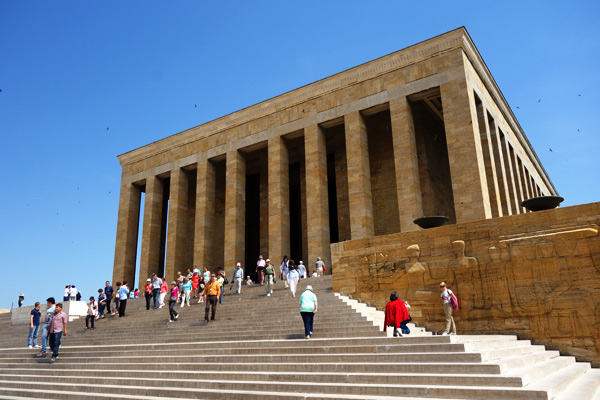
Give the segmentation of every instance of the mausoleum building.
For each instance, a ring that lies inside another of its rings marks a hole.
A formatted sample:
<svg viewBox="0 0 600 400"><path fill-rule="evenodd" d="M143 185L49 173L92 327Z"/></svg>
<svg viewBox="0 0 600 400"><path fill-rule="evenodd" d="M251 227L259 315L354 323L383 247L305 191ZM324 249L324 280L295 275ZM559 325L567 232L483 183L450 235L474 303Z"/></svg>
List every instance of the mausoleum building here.
<svg viewBox="0 0 600 400"><path fill-rule="evenodd" d="M285 254L312 267L318 256L331 266L331 245L339 242L421 230L412 220L422 216L445 215L453 225L524 213L520 202L533 196L557 194L553 185L466 30L459 28L150 144L119 156L122 172L113 280L133 281L138 267L138 287L154 272L171 279L192 266L224 267L229 273L239 261L251 275L259 255L270 258L277 267ZM138 235L141 235L141 256L136 266Z"/></svg>

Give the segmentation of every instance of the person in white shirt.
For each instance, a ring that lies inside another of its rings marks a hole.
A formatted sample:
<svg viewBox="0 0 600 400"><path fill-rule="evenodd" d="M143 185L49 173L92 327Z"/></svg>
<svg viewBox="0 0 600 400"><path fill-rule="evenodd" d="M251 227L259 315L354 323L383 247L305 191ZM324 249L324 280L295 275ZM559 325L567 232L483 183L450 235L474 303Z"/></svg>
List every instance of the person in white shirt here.
<svg viewBox="0 0 600 400"><path fill-rule="evenodd" d="M77 292L78 292L75 286L76 285L71 285L71 287L69 291L69 297L71 301L75 301L76 299Z"/></svg>
<svg viewBox="0 0 600 400"><path fill-rule="evenodd" d="M233 285L236 289L238 296L241 292L241 288L244 274L240 263L237 263L233 273Z"/></svg>

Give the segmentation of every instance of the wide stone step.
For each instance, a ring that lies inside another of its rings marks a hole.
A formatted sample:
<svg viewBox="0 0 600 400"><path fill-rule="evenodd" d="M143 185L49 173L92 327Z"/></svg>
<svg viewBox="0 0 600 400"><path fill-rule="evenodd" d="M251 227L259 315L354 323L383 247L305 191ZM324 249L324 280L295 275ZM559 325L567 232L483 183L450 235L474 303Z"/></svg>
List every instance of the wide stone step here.
<svg viewBox="0 0 600 400"><path fill-rule="evenodd" d="M133 380L121 378L86 377L86 378L72 378L70 383L56 382L41 382L25 379L21 381L0 379L0 384L3 392L10 388L17 389L27 388L40 390L67 391L71 393L87 392L123 394L146 394L156 396L169 396L175 398L193 398L212 399L235 398L230 391L243 391L245 396L239 398L252 399L266 398L267 395L278 395L282 393L300 393L344 395L378 396L459 398L468 399L505 399L510 398L515 400L536 399L548 399L547 392L521 388L503 387L499 388L476 386L439 386L427 385L328 383L302 382L239 381L211 380L164 380L158 381L152 377Z"/></svg>
<svg viewBox="0 0 600 400"><path fill-rule="evenodd" d="M250 371L246 372L236 371L187 372L163 370L159 369L153 371L153 379L161 381L168 381L174 386L181 386L177 381L198 380L207 380L295 382L335 383L396 384L473 386L524 387L521 377L513 376L503 376L492 374L457 374L453 372L448 374L420 373L409 374L394 372L377 372L367 373L329 372L316 374L311 372ZM37 375L49 375L60 380L88 379L92 376L98 376L111 379L120 378L134 380L140 380L147 379L148 373L147 369L114 369L94 370L62 369L45 370L41 369L33 370L19 369L19 374L0 372L0 379L13 380L34 380Z"/></svg>
<svg viewBox="0 0 600 400"><path fill-rule="evenodd" d="M202 372L227 371L238 371L243 372L247 371L278 372L282 371L293 372L302 372L308 370L312 372L375 373L384 370L399 373L467 374L500 374L500 368L495 364L471 363L390 363L386 362L368 363L364 362L332 363L265 363L259 364L238 362L207 364L175 362L177 363L161 362L159 368L167 370ZM106 368L105 364L71 363L66 366L59 364L48 364L46 360L44 363L23 363L3 364L0 370L4 373L19 370L28 370L45 371L50 374L55 370L69 369L82 370L97 370ZM114 368L126 370L139 368L139 364L125 362L110 363Z"/></svg>

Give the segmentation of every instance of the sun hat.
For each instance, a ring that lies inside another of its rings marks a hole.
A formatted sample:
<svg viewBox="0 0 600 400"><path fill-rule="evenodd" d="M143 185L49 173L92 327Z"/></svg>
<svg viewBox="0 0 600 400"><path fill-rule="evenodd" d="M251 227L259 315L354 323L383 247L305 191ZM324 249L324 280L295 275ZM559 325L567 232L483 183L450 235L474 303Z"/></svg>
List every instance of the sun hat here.
<svg viewBox="0 0 600 400"><path fill-rule="evenodd" d="M312 285L307 285L305 290L308 290L313 291L313 289Z"/></svg>

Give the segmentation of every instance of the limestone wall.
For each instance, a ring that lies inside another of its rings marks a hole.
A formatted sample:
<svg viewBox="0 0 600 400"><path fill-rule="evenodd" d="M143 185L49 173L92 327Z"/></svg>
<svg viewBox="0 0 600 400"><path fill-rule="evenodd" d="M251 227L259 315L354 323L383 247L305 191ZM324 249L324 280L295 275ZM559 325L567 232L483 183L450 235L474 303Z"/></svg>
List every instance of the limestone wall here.
<svg viewBox="0 0 600 400"><path fill-rule="evenodd" d="M445 281L458 296L461 310L454 315L459 334L497 333L515 334L527 338L600 366L600 278L600 202L584 205L510 216L413 232L400 233L332 244L333 281L334 291L346 293L380 308L384 307L392 291L398 291L402 299L411 302L413 319L432 330L444 330L444 316L440 298L439 282Z"/></svg>

